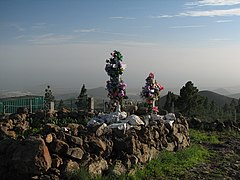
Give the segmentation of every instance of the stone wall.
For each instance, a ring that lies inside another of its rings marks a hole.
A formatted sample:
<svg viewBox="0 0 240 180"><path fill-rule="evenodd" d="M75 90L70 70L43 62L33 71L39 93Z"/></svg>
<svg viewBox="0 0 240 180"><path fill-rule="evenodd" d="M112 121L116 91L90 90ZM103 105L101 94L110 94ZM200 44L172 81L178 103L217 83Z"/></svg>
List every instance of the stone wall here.
<svg viewBox="0 0 240 180"><path fill-rule="evenodd" d="M0 142L0 175L1 179L63 179L67 179L67 174L72 171L83 167L87 169L91 174L100 175L108 172L110 168L115 174L127 173L137 166L145 163L156 157L163 150L174 151L188 147L190 142L188 124L184 117L179 117L173 122L172 126L168 123L160 119L156 120L150 120L147 126L142 125L134 126L126 131L121 130L117 128L111 128L104 123L88 127L77 124L69 124L65 127L60 127L53 124L47 124L42 130L40 134L23 139L4 138Z"/></svg>

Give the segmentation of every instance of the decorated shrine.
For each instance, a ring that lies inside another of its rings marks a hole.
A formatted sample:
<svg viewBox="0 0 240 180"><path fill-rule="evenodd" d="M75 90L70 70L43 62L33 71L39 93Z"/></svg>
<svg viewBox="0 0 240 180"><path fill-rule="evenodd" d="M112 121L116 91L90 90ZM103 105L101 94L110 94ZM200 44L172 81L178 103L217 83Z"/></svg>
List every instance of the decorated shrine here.
<svg viewBox="0 0 240 180"><path fill-rule="evenodd" d="M127 98L126 93L126 84L121 77L122 74L126 67L126 63L125 65L122 61L123 56L122 55L119 51L114 50L111 54L111 56L110 58L106 60L106 63L105 70L110 78L107 82L106 87L108 91L108 96L110 99L110 103L112 110L116 111L117 109L120 111L122 105L123 99L125 99Z"/></svg>
<svg viewBox="0 0 240 180"><path fill-rule="evenodd" d="M158 106L156 106L155 102L159 99L160 95L160 91L164 89L164 87L162 86L155 80L154 73L150 73L146 79L146 83L144 87L142 87L141 96L143 98L146 100L146 103L148 107L148 112L152 113L153 112L157 113L158 111Z"/></svg>

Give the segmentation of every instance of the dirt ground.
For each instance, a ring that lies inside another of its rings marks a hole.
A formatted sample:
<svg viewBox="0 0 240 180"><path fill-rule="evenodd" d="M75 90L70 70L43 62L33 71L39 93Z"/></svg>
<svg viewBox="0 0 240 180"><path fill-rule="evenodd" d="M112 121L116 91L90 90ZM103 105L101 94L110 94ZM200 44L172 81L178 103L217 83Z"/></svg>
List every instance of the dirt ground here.
<svg viewBox="0 0 240 180"><path fill-rule="evenodd" d="M197 166L192 168L188 171L181 177L178 179L188 179L190 180L194 179L209 180L240 180L240 136L239 132L238 134L232 133L233 134L220 133L219 136L220 143L216 144L206 143L199 143L204 147L209 149L214 154L204 163L200 164Z"/></svg>

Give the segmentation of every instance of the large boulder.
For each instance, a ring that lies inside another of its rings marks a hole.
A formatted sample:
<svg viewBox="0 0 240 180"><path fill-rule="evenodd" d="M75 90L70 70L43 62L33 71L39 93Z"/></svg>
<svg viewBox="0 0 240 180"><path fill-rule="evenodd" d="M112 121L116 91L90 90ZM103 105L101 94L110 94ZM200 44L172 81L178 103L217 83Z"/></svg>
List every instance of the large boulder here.
<svg viewBox="0 0 240 180"><path fill-rule="evenodd" d="M8 171L3 175L8 179L12 178L16 178L20 179L23 177L30 177L34 175L39 175L51 168L51 166L52 160L49 152L47 146L46 147L44 140L40 137L36 137L32 136L27 139L22 141L13 140L11 139L7 139L3 141L0 141L0 161L5 163L0 163L0 169L6 169L7 167ZM0 174L1 178L3 174Z"/></svg>

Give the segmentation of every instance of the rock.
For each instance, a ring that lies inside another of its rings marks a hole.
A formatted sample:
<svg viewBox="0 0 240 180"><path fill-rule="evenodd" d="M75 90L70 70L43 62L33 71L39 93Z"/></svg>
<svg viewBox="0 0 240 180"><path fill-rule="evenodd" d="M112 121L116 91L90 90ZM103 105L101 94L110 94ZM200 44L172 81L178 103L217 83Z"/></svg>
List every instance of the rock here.
<svg viewBox="0 0 240 180"><path fill-rule="evenodd" d="M146 163L150 158L150 149L147 144L143 144L142 142L141 152L142 153L137 155L137 156L140 162L142 163Z"/></svg>
<svg viewBox="0 0 240 180"><path fill-rule="evenodd" d="M167 148L165 148L169 151L174 151L175 147L175 146L174 142L169 142L171 143L167 143Z"/></svg>
<svg viewBox="0 0 240 180"><path fill-rule="evenodd" d="M56 140L49 144L49 150L54 153L61 154L67 154L69 147L69 146L66 142L56 139Z"/></svg>
<svg viewBox="0 0 240 180"><path fill-rule="evenodd" d="M78 136L84 136L88 134L89 133L87 128L82 125L79 125L78 130Z"/></svg>
<svg viewBox="0 0 240 180"><path fill-rule="evenodd" d="M108 132L107 124L104 123L99 126L97 128L95 132L96 132L96 136L99 137L103 135Z"/></svg>
<svg viewBox="0 0 240 180"><path fill-rule="evenodd" d="M100 139L98 139L93 137L89 140L88 145L89 143L89 149L91 153L98 155L100 155L104 153L105 150L106 152L106 147L107 147L106 143Z"/></svg>
<svg viewBox="0 0 240 180"><path fill-rule="evenodd" d="M75 148L69 148L67 154L68 155L73 158L81 160L84 154L83 150L77 147Z"/></svg>
<svg viewBox="0 0 240 180"><path fill-rule="evenodd" d="M151 114L150 117L151 121L160 121L162 118L163 117L157 114Z"/></svg>
<svg viewBox="0 0 240 180"><path fill-rule="evenodd" d="M130 169L128 173L128 175L133 176L135 175L137 170L135 169Z"/></svg>
<svg viewBox="0 0 240 180"><path fill-rule="evenodd" d="M39 180L59 180L59 177L57 175L51 174L49 175L43 175L39 177Z"/></svg>
<svg viewBox="0 0 240 180"><path fill-rule="evenodd" d="M117 160L114 165L112 172L115 174L120 176L122 174L126 173L127 171L126 167L124 166L120 160Z"/></svg>
<svg viewBox="0 0 240 180"><path fill-rule="evenodd" d="M65 134L67 133L64 133L62 130L55 133L56 134L56 138L63 141L67 141L66 140Z"/></svg>
<svg viewBox="0 0 240 180"><path fill-rule="evenodd" d="M169 113L165 115L165 119L169 121L175 121L176 119L175 114L173 113Z"/></svg>
<svg viewBox="0 0 240 180"><path fill-rule="evenodd" d="M181 149L188 147L190 144L190 140L189 136L183 136L183 140L181 144L180 143Z"/></svg>
<svg viewBox="0 0 240 180"><path fill-rule="evenodd" d="M70 130L71 135L76 136L78 136L78 132L79 124L74 123L70 123L66 126L71 129Z"/></svg>
<svg viewBox="0 0 240 180"><path fill-rule="evenodd" d="M59 168L63 163L63 162L62 158L57 155L58 154L53 154L52 157L52 168Z"/></svg>
<svg viewBox="0 0 240 180"><path fill-rule="evenodd" d="M189 125L190 128L199 129L201 129L202 125L202 121L200 119L196 118L193 118L188 121Z"/></svg>
<svg viewBox="0 0 240 180"><path fill-rule="evenodd" d="M150 152L150 154L149 161L153 159L157 158L160 152L160 151L153 147L151 147Z"/></svg>
<svg viewBox="0 0 240 180"><path fill-rule="evenodd" d="M18 121L16 125L15 123L15 129L18 129L20 134L23 134L28 128L29 130L29 122L25 120L20 120L22 121Z"/></svg>
<svg viewBox="0 0 240 180"><path fill-rule="evenodd" d="M56 133L62 130L61 129L59 126L58 126L54 124L47 123L44 127L43 130L44 133L45 131L45 134Z"/></svg>
<svg viewBox="0 0 240 180"><path fill-rule="evenodd" d="M53 137L52 134L47 134L45 138L45 142L47 143L51 143L53 141Z"/></svg>
<svg viewBox="0 0 240 180"><path fill-rule="evenodd" d="M132 115L128 117L127 116L126 121L128 121L130 125L144 125L144 123L140 118L140 117L136 115Z"/></svg>
<svg viewBox="0 0 240 180"><path fill-rule="evenodd" d="M89 163L88 169L89 173L95 175L101 175L103 171L107 170L108 169L108 165L107 161L101 158L100 160L93 162L90 164Z"/></svg>
<svg viewBox="0 0 240 180"><path fill-rule="evenodd" d="M74 136L67 134L65 134L65 136L66 140L69 145L75 145L82 146L83 145L83 141L82 138Z"/></svg>
<svg viewBox="0 0 240 180"><path fill-rule="evenodd" d="M129 157L131 157L127 154L126 153L125 157L122 158L121 161L126 168L126 169L130 169L132 165L131 161Z"/></svg>
<svg viewBox="0 0 240 180"><path fill-rule="evenodd" d="M139 161L138 162L138 158L134 155L130 155L129 157L129 161L130 160L132 165L137 165Z"/></svg>
<svg viewBox="0 0 240 180"><path fill-rule="evenodd" d="M68 160L64 162L64 165L63 172L66 174L70 173L75 170L79 169L79 164L76 162L72 160Z"/></svg>
<svg viewBox="0 0 240 180"><path fill-rule="evenodd" d="M86 167L88 163L89 164L92 160L91 156L90 158L90 153L87 152L85 153L84 154L80 162L80 163L82 167Z"/></svg>
<svg viewBox="0 0 240 180"><path fill-rule="evenodd" d="M13 122L12 120L8 120L5 122L0 122L0 134L2 137L2 138L0 137L2 139L5 137L3 136L13 137L11 138L16 138L16 131L15 133L14 128Z"/></svg>
<svg viewBox="0 0 240 180"><path fill-rule="evenodd" d="M119 118L120 120L128 118L127 117L127 112L123 111L122 111L119 116Z"/></svg>
<svg viewBox="0 0 240 180"><path fill-rule="evenodd" d="M135 146L135 141L131 142L127 142L129 141L129 139L125 139L116 137L113 140L113 152L117 157L120 156L121 158L122 152L127 152L129 154L134 151L136 147ZM135 140L133 136L132 138ZM130 136L129 138L131 138Z"/></svg>
<svg viewBox="0 0 240 180"><path fill-rule="evenodd" d="M126 133L129 128L130 130L130 125L127 123L115 123L108 126L112 131L112 135L113 134L116 136L122 137Z"/></svg>
<svg viewBox="0 0 240 180"><path fill-rule="evenodd" d="M9 147L10 146L14 143L16 143L16 140L9 138L11 139L5 139L0 141L0 153L1 157L3 154L5 156L6 155L8 151L7 150ZM0 161L0 165L2 162L4 164L6 162Z"/></svg>
<svg viewBox="0 0 240 180"><path fill-rule="evenodd" d="M16 179L15 175L20 175L18 178L22 177L20 176L26 177L35 175L39 175L43 172L46 172L51 166L52 160L47 147L45 144L43 139L39 137L34 137L32 136L25 140L21 141L13 140L9 139L3 142L2 140L0 143L1 151L0 157L2 160L2 156L6 157L4 166L8 165L7 166L10 174L8 175L11 177L15 177ZM8 144L8 147L5 146Z"/></svg>
<svg viewBox="0 0 240 180"><path fill-rule="evenodd" d="M61 174L60 170L56 168L52 168L48 170L48 174L50 174L50 176L53 175L60 176ZM54 180L55 180L55 179L54 178Z"/></svg>
<svg viewBox="0 0 240 180"><path fill-rule="evenodd" d="M181 144L183 141L184 136L183 138L184 135L181 133L176 133L175 135L174 133L175 139L176 137L177 142Z"/></svg>

